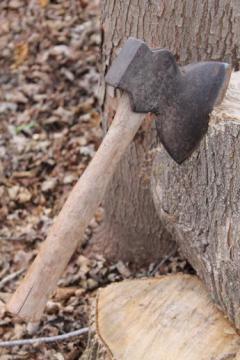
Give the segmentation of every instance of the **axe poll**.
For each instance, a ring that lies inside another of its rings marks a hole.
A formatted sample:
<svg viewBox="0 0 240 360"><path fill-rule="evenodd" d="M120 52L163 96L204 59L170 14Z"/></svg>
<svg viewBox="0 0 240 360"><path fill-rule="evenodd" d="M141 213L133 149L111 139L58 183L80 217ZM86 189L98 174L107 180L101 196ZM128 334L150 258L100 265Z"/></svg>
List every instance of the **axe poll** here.
<svg viewBox="0 0 240 360"><path fill-rule="evenodd" d="M33 262L26 275L7 305L9 311L28 321L37 321L41 318L46 302L55 289L58 281L76 248L83 240L84 231L104 197L108 185L114 173L116 166L140 127L146 114L150 112L156 114L156 127L160 140L172 158L179 163L188 158L192 153L207 130L209 114L215 105L219 104L223 98L230 78L231 68L228 64L219 62L203 62L179 68L172 53L165 49L156 49L152 50L141 40L129 38L110 68L106 76L106 82L110 85L118 88L123 91L114 119L96 154L74 187L62 209L56 218L46 239L41 246L39 253Z"/></svg>

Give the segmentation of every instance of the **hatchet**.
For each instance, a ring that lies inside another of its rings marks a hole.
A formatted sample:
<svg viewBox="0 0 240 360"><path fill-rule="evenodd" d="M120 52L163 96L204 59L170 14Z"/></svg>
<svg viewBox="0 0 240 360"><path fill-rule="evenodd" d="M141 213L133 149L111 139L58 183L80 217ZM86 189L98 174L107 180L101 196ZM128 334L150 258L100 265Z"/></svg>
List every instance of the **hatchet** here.
<svg viewBox="0 0 240 360"><path fill-rule="evenodd" d="M180 164L190 156L207 130L209 114L215 105L219 104L223 98L230 78L231 69L228 64L219 62L203 62L179 68L172 53L165 49L158 49L152 50L142 41L133 38L129 38L106 75L106 82L115 87L119 88L123 91L115 117L96 154L83 174L74 187L62 209L55 220L47 238L41 247L39 253L19 286L7 305L9 311L27 320L38 321L41 317L46 302L55 289L59 279L76 248L82 241L85 229L103 198L116 166L141 125L146 113L150 112L156 114L156 127L160 140L172 158Z"/></svg>

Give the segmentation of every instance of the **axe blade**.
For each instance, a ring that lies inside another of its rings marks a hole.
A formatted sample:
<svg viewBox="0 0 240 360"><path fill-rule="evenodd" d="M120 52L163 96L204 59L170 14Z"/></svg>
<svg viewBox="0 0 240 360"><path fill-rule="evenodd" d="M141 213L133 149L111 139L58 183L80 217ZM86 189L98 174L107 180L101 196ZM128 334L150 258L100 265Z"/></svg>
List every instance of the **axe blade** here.
<svg viewBox="0 0 240 360"><path fill-rule="evenodd" d="M179 68L172 53L166 49L150 49L143 41L133 38L129 38L110 68L106 76L106 82L111 85L127 92L130 98L131 105L133 112L146 113L151 112L156 114L156 126L158 135L162 143L172 158L180 164L190 156L195 149L206 132L208 127L209 115L215 105L221 101L225 93L230 78L231 68L229 64L218 62L205 62L193 64Z"/></svg>
<svg viewBox="0 0 240 360"><path fill-rule="evenodd" d="M215 106L221 103L226 91L230 79L231 71L230 65L220 62L203 62L186 66L181 69L181 85L178 89L178 96L170 99L166 107L162 109L156 120L156 126L158 135L160 140L172 158L179 164L188 159L197 147L199 143L208 130L209 116Z"/></svg>

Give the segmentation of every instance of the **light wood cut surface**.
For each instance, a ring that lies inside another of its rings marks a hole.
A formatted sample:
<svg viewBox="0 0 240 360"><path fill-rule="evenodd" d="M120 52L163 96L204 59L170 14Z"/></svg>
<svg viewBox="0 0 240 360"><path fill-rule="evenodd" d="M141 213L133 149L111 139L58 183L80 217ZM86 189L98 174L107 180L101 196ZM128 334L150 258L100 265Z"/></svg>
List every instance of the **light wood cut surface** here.
<svg viewBox="0 0 240 360"><path fill-rule="evenodd" d="M98 334L108 351L110 358L118 360L239 360L240 338L222 312L218 310L209 297L203 284L197 277L188 275L178 274L153 279L131 280L113 284L101 290L98 299L96 316Z"/></svg>

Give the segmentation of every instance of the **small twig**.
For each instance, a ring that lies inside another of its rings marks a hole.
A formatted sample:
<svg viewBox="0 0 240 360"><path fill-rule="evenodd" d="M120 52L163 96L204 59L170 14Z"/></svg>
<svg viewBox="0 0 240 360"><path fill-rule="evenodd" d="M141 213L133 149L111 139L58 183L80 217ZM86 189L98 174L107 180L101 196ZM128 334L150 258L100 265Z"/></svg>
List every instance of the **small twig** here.
<svg viewBox="0 0 240 360"><path fill-rule="evenodd" d="M164 265L177 251L176 247L175 246L169 254L168 254L157 264L156 265L150 273L150 275L155 275L157 271L158 271L160 267Z"/></svg>
<svg viewBox="0 0 240 360"><path fill-rule="evenodd" d="M25 268L24 268L22 269L21 269L15 272L8 275L3 279L0 282L0 289L2 289L3 288L5 284L21 275L25 270Z"/></svg>
<svg viewBox="0 0 240 360"><path fill-rule="evenodd" d="M71 337L73 337L81 335L89 332L89 328L87 327L81 329L64 334L56 336L43 337L37 338L26 339L22 339L10 341L0 341L0 347L10 347L26 345L30 345L44 343L48 343L65 340Z"/></svg>

